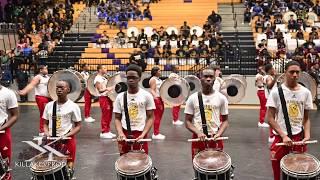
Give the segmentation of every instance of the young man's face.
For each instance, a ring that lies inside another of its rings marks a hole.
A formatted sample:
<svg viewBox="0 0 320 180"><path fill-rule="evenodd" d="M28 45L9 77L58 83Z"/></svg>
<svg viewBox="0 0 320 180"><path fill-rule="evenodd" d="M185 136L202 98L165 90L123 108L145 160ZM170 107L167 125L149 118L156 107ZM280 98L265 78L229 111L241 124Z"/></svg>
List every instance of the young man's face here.
<svg viewBox="0 0 320 180"><path fill-rule="evenodd" d="M48 74L48 70L47 67L45 67L41 69L40 72L41 74L46 75Z"/></svg>
<svg viewBox="0 0 320 180"><path fill-rule="evenodd" d="M129 88L135 88L139 86L139 82L141 79L136 71L129 71L126 73L127 79L127 83Z"/></svg>
<svg viewBox="0 0 320 180"><path fill-rule="evenodd" d="M201 78L201 82L203 89L206 88L212 87L214 83L215 80L214 71L215 70L207 69L203 71L202 74Z"/></svg>
<svg viewBox="0 0 320 180"><path fill-rule="evenodd" d="M58 81L56 85L56 93L58 97L63 97L68 96L66 95L70 92L70 88L68 83L64 81Z"/></svg>
<svg viewBox="0 0 320 180"><path fill-rule="evenodd" d="M301 68L300 67L296 65L291 65L293 66L289 66L285 73L285 74L287 81L293 82L293 81L297 82L299 78L301 70Z"/></svg>

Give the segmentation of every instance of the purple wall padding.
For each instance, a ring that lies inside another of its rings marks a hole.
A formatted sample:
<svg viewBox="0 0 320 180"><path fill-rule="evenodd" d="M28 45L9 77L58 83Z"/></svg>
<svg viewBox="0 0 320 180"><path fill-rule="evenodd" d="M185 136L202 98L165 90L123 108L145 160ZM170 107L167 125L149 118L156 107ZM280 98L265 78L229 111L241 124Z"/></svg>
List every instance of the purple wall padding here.
<svg viewBox="0 0 320 180"><path fill-rule="evenodd" d="M107 53L107 58L110 59L114 59L115 58L115 54L113 53Z"/></svg>
<svg viewBox="0 0 320 180"><path fill-rule="evenodd" d="M102 48L101 52L102 50L102 53L109 53L109 48Z"/></svg>

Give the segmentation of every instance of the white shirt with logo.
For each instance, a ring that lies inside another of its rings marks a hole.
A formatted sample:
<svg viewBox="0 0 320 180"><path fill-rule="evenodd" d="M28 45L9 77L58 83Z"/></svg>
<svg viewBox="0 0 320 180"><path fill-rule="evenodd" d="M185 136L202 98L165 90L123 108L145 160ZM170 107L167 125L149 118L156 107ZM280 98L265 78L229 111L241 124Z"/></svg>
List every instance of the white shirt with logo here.
<svg viewBox="0 0 320 180"><path fill-rule="evenodd" d="M0 127L5 124L5 123L8 119L9 115L8 114L8 110L10 109L17 108L18 106L17 98L13 91L5 87L1 86L0 89Z"/></svg>
<svg viewBox="0 0 320 180"><path fill-rule="evenodd" d="M48 75L43 75L39 74L34 78L39 77L39 83L35 88L35 95L47 97L49 97L48 90L47 85L48 87L48 82L50 78Z"/></svg>
<svg viewBox="0 0 320 180"><path fill-rule="evenodd" d="M152 95L148 92L147 91L140 88L138 92L135 94L131 94L127 93L127 98L128 112L130 120L130 126L132 131L143 131L144 128L146 123L147 118L146 113L147 110L154 110L155 108L155 104ZM117 97L115 101L113 112L122 114L122 120L121 118L122 127L127 130L126 118L125 120L124 103L123 99L124 93L125 92L121 92Z"/></svg>
<svg viewBox="0 0 320 180"><path fill-rule="evenodd" d="M94 84L95 86L98 81L100 84L102 89L106 89L108 81L107 78L104 77L98 74L97 75L94 80ZM107 96L107 92L106 91L102 93L99 93L99 96Z"/></svg>
<svg viewBox="0 0 320 180"><path fill-rule="evenodd" d="M73 122L80 122L81 120L81 112L79 106L75 103L69 99L64 104L60 105L57 102L56 117L56 124L57 136L62 136L66 134L71 130L73 126ZM44 119L49 121L49 132L52 136L52 121L53 105L54 101L51 101L46 105L43 116Z"/></svg>
<svg viewBox="0 0 320 180"><path fill-rule="evenodd" d="M304 114L304 110L311 110L313 106L312 101L312 96L310 91L306 88L301 85L299 85L299 90L293 91L289 89L283 84L282 83L282 87L286 103L289 118L292 130L292 134L294 135L299 134L302 130ZM284 118L283 112L279 95L278 88L274 88L271 92L266 105L268 107L272 107L276 108L276 111L275 120L279 125L282 131L287 134L287 131Z"/></svg>
<svg viewBox="0 0 320 180"><path fill-rule="evenodd" d="M226 97L218 91L214 91L211 95L206 95L202 94L204 108L206 120L207 125L209 134L216 134L221 124L220 119L220 114L223 115L227 115L228 113L228 101ZM198 130L202 132L203 132L202 127L202 122L200 110L199 108L198 93L196 92L189 97L186 103L186 105L184 113L187 114L194 115L193 119L193 123Z"/></svg>

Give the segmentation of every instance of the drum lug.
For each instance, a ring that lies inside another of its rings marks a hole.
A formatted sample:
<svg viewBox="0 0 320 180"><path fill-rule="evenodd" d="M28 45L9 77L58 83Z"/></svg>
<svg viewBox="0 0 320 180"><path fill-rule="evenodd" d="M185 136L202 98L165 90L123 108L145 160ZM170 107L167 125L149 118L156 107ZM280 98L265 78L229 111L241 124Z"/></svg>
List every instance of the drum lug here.
<svg viewBox="0 0 320 180"><path fill-rule="evenodd" d="M230 179L233 180L234 178L234 172L235 166L233 165L231 165L230 174Z"/></svg>
<svg viewBox="0 0 320 180"><path fill-rule="evenodd" d="M157 180L158 178L157 172L157 168L155 167L154 166L151 170L151 174L152 180Z"/></svg>

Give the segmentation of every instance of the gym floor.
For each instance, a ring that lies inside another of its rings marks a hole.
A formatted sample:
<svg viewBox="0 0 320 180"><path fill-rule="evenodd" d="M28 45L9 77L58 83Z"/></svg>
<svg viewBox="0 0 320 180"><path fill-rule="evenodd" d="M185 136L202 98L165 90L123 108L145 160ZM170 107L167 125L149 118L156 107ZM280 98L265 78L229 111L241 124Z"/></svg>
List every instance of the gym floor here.
<svg viewBox="0 0 320 180"><path fill-rule="evenodd" d="M229 113L230 125L225 135L229 137L229 140L225 141L225 151L231 156L233 165L235 166L235 180L272 180L272 174L271 163L269 159L269 151L268 138L269 130L266 128L257 128L258 116L258 112L257 108L245 108L237 107L231 109ZM116 180L116 174L114 167L115 162L119 156L116 143L109 140L99 139L100 125L100 109L97 107L92 107L92 115L97 121L93 123L89 123L83 122L81 131L77 137L77 155L75 171L75 175L78 180ZM191 137L191 133L184 126L173 126L172 123L171 109L166 108L161 127L161 131L167 138L163 141L154 141L149 144L149 152L154 164L158 169L159 180L191 180L193 176L193 172L191 156L191 144L186 141ZM13 145L13 156L12 169L14 180L22 180L29 179L31 175L29 168L24 164L19 156L23 151L30 147L21 141L29 141L38 134L39 114L37 106L23 105L19 107L21 112L19 120L12 129ZM316 111L311 111L311 129L312 139L319 139L320 135L320 112ZM320 159L319 144L308 145L308 152ZM180 113L182 121L184 119L183 108ZM114 124L112 121L112 132L115 133Z"/></svg>

